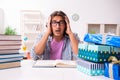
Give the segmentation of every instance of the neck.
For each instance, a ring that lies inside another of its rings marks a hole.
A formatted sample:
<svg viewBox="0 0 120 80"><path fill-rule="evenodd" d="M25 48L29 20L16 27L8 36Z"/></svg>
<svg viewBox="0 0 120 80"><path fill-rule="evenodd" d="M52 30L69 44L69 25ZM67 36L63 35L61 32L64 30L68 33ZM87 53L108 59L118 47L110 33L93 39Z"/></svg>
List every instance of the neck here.
<svg viewBox="0 0 120 80"><path fill-rule="evenodd" d="M61 36L54 36L53 39L54 39L58 42L62 40L63 38L63 36L59 37Z"/></svg>

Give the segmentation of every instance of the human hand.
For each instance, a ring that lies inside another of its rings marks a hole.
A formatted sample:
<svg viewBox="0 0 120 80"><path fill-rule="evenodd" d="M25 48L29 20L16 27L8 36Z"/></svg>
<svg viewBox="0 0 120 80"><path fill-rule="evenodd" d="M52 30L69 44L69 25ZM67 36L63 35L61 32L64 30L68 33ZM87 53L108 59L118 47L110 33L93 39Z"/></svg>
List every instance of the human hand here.
<svg viewBox="0 0 120 80"><path fill-rule="evenodd" d="M51 23L51 17L49 17L48 20L46 27L47 25L47 33L50 35L52 33L51 28L50 21Z"/></svg>
<svg viewBox="0 0 120 80"><path fill-rule="evenodd" d="M68 18L69 17L65 16L66 28L67 26L66 31L66 32L68 35L72 33L72 31L70 27L70 23Z"/></svg>

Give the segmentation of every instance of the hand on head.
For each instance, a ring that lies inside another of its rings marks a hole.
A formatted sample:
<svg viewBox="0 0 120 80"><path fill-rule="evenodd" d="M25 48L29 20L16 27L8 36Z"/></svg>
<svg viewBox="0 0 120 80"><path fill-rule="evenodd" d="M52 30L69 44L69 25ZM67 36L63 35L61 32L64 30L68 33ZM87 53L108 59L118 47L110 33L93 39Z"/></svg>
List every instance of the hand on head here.
<svg viewBox="0 0 120 80"><path fill-rule="evenodd" d="M50 35L52 33L51 28L50 21L51 23L51 17L49 17L47 25L47 33Z"/></svg>
<svg viewBox="0 0 120 80"><path fill-rule="evenodd" d="M69 36L70 33L72 33L70 26L70 24L69 20L67 16L65 16L66 27L67 27L66 32Z"/></svg>

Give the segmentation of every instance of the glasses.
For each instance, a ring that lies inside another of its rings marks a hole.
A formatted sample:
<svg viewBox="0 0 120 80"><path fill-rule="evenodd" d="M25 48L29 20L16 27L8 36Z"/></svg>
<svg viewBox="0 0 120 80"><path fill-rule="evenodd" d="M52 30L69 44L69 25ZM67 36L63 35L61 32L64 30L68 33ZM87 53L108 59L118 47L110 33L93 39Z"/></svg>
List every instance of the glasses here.
<svg viewBox="0 0 120 80"><path fill-rule="evenodd" d="M57 24L60 26L65 24L65 22L66 21L62 20L58 22L56 21L52 21L51 24L53 26L57 26Z"/></svg>

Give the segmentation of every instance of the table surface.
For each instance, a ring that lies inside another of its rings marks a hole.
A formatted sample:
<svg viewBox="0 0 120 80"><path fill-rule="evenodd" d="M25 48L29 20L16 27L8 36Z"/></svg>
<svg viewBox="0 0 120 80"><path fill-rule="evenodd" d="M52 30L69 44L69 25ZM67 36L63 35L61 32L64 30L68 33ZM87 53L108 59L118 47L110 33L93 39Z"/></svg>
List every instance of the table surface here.
<svg viewBox="0 0 120 80"><path fill-rule="evenodd" d="M109 78L102 76L90 76L81 72L80 72L75 68L33 68L32 66L34 61L32 60L22 60L21 63L21 67L6 69L4 69L0 70L0 79L3 80L114 80Z"/></svg>

